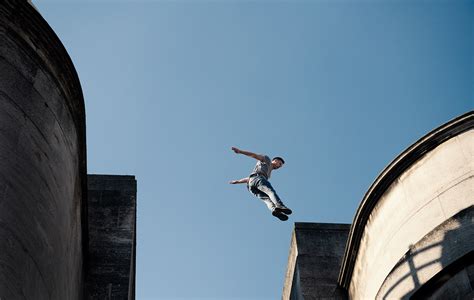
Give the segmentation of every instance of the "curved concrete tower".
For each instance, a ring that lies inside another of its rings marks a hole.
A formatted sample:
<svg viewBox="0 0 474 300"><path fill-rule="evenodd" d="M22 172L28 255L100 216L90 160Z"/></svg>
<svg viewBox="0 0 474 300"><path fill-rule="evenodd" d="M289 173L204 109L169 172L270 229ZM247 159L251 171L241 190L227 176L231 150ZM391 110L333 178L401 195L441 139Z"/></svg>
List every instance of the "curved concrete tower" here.
<svg viewBox="0 0 474 300"><path fill-rule="evenodd" d="M474 110L439 127L426 135L398 156L378 177L364 196L351 225L345 224L297 223L293 232L283 293L283 300L320 299L358 299L474 299Z"/></svg>
<svg viewBox="0 0 474 300"><path fill-rule="evenodd" d="M349 299L472 299L474 295L474 120L474 112L469 112L432 131L401 154L384 170L371 187L360 204L350 231L338 283L347 291Z"/></svg>
<svg viewBox="0 0 474 300"><path fill-rule="evenodd" d="M83 298L84 276L84 259L87 245L86 186L85 120L84 105L80 84L74 67L61 42L38 12L25 0L1 0L0 5L0 240L0 298L5 299L79 299Z"/></svg>

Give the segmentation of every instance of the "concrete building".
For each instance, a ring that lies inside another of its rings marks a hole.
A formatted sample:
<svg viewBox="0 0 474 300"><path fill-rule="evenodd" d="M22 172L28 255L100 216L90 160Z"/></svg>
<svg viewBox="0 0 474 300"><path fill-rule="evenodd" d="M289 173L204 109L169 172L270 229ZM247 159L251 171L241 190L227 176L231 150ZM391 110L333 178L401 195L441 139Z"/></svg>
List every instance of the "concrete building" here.
<svg viewBox="0 0 474 300"><path fill-rule="evenodd" d="M27 0L1 0L0 8L0 241L0 299L96 299L96 294L105 299L120 295L127 295L128 299L134 299L135 247L136 184L134 177L92 176L88 184L86 156L85 115L84 101L77 73L63 45L47 23Z"/></svg>
<svg viewBox="0 0 474 300"><path fill-rule="evenodd" d="M88 254L88 259L86 275L86 291L88 299L135 299L135 275L136 243L136 181L134 176L102 175L88 175Z"/></svg>
<svg viewBox="0 0 474 300"><path fill-rule="evenodd" d="M287 272L282 299L474 299L474 112L471 111L430 132L398 156L378 177L367 192L356 213L349 231L344 231L339 224L315 224L302 226L296 222L291 245ZM342 256L341 241L347 239ZM309 264L307 255L312 257ZM310 232L305 228L313 228ZM336 277L334 271L338 269Z"/></svg>
<svg viewBox="0 0 474 300"><path fill-rule="evenodd" d="M344 299L344 292L338 287L337 280L342 259L350 227L350 224L297 223L295 223L294 231L292 235L288 266L283 293L283 299L289 299L293 300L304 299Z"/></svg>

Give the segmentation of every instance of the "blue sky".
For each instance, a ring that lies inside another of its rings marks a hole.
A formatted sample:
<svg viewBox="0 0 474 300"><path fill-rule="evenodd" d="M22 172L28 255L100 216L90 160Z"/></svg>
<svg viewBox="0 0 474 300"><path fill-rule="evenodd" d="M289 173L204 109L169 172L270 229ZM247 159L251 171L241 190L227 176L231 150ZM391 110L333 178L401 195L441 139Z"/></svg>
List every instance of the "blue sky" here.
<svg viewBox="0 0 474 300"><path fill-rule="evenodd" d="M429 131L474 107L474 1L359 1L355 0L319 1L59 1L37 0L35 4L65 45L79 74L85 98L87 126L88 172L102 174L133 174L138 182L137 299L280 299L282 290L293 222L327 222L350 223L364 194L380 172L401 152ZM289 221L282 222L271 216L264 204L247 192L244 185L229 185L227 181L247 176L256 162L230 151L231 146L284 158L287 165L272 174L272 183L284 201L294 212Z"/></svg>

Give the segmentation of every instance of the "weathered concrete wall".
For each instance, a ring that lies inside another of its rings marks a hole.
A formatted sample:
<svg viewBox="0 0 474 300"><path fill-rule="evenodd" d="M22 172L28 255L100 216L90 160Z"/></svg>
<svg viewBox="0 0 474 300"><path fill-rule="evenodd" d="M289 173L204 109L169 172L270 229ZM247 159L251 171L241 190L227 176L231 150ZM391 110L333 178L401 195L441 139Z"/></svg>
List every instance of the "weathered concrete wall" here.
<svg viewBox="0 0 474 300"><path fill-rule="evenodd" d="M473 299L467 297L474 292L474 268L468 268L474 261L466 259L458 268L452 269L442 275L443 282L439 281L429 287L424 285L438 274L464 257L473 250L474 232L474 206L471 206L445 221L417 243L411 246L409 250L391 271L385 280L377 295L377 299L407 299L415 294L416 299L424 298L453 299ZM425 291L419 291L423 285Z"/></svg>
<svg viewBox="0 0 474 300"><path fill-rule="evenodd" d="M406 160L411 165L399 167L403 162L393 164L393 168L403 170L388 186L374 192L379 182L383 181L384 173L369 194L374 194L377 199L373 207L369 208L365 224L359 224L360 209L354 223L358 224L353 231L362 230L358 249L348 249L346 261L350 261L351 257L356 257L349 279L349 295L351 299L374 299L378 293L383 297L387 292L379 291L390 272L412 247L432 232L442 223L474 204L474 145L473 114L471 113L454 123L432 134L435 136L440 135L450 136L433 149L429 149L430 144L436 144L435 138L428 136L421 144L421 157L413 162ZM408 294L410 290L427 282L436 270L434 264L427 268L420 268L424 259L429 260L437 256L436 251L440 251L440 247L434 247L417 257L413 264L417 271L417 282L410 289L410 280L403 281L407 285L397 284L397 290L401 293L396 295L393 288L389 294L395 298ZM407 151L406 156L412 155L412 151ZM468 246L472 249L474 245L470 242ZM472 230L472 227L463 227L467 230ZM394 283L386 283L392 287Z"/></svg>
<svg viewBox="0 0 474 300"><path fill-rule="evenodd" d="M87 299L135 299L135 258L136 236L136 182L134 176L94 175L88 175L89 193L89 265L87 279Z"/></svg>
<svg viewBox="0 0 474 300"><path fill-rule="evenodd" d="M338 289L337 280L346 242L350 227L349 224L298 223L297 223L296 222L292 237L288 265L282 297L284 300L343 299L345 295Z"/></svg>
<svg viewBox="0 0 474 300"><path fill-rule="evenodd" d="M413 294L409 299L430 299L434 300L457 299L474 299L474 251L471 251L466 255L446 266L443 270L438 273Z"/></svg>
<svg viewBox="0 0 474 300"><path fill-rule="evenodd" d="M0 240L0 299L81 299L83 284L83 237L87 236L81 225L85 217L82 212L85 205L82 199L85 188L86 161L85 154L85 129L84 104L78 79L73 66L64 48L50 27L27 1L1 0L0 5Z"/></svg>

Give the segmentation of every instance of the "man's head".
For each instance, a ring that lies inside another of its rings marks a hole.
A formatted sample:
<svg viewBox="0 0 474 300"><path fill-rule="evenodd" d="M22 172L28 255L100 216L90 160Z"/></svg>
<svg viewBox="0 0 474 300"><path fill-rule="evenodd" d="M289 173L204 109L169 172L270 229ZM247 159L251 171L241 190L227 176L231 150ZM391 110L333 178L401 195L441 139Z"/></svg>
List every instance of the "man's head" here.
<svg viewBox="0 0 474 300"><path fill-rule="evenodd" d="M274 157L272 160L272 167L273 169L277 169L281 167L282 167L285 162L283 159L284 158L278 157Z"/></svg>

